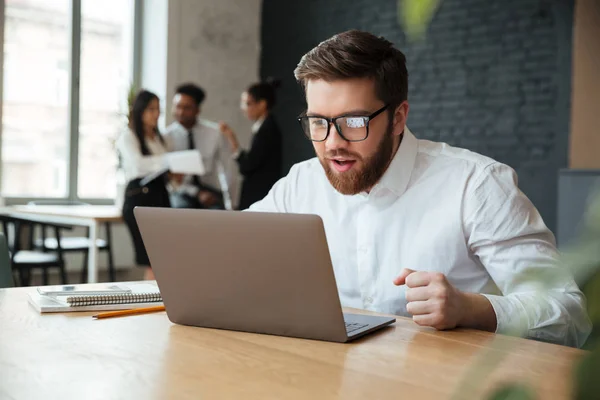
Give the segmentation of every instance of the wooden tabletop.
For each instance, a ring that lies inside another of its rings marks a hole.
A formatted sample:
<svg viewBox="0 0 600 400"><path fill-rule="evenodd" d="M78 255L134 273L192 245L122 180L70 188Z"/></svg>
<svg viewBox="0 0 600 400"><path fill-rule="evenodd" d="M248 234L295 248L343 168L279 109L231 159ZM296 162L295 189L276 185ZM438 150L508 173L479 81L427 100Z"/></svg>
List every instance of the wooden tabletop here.
<svg viewBox="0 0 600 400"><path fill-rule="evenodd" d="M92 205L24 205L20 206L3 207L0 212L17 215L22 214L39 216L44 217L53 217L75 219L92 219L98 222L117 222L122 221L121 210L114 206Z"/></svg>
<svg viewBox="0 0 600 400"><path fill-rule="evenodd" d="M56 399L84 398L89 399L224 399L229 398L260 399L441 399L450 398L460 386L459 398L472 399L481 398L500 382L515 381L528 383L536 389L539 399L567 399L569 394L572 363L584 353L576 349L470 330L459 330L440 332L416 326L410 319L400 318L393 326L349 344L340 344L273 336L181 326L170 323L165 312L100 320L91 319L92 313L38 314L27 302L27 292L34 288L0 289L0 398L29 399L37 398ZM489 376L478 362L482 356L488 361L497 356L506 356ZM489 350L492 344L501 346L499 350ZM468 369L475 368L475 374Z"/></svg>

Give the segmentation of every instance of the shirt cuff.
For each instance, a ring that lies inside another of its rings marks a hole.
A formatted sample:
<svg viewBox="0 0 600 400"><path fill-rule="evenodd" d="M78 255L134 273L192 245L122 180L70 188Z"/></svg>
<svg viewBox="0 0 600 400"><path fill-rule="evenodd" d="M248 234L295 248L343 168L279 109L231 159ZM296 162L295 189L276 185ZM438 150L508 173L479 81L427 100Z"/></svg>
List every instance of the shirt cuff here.
<svg viewBox="0 0 600 400"><path fill-rule="evenodd" d="M180 184L175 184L171 181L171 186L172 190L174 193L178 193L182 195L188 195L192 197L196 197L197 196L199 192L199 188L196 187L196 186L184 183Z"/></svg>
<svg viewBox="0 0 600 400"><path fill-rule="evenodd" d="M496 295L482 294L491 304L496 316L497 325L495 333L522 337L527 335L529 323L526 311L518 300L510 297Z"/></svg>
<svg viewBox="0 0 600 400"><path fill-rule="evenodd" d="M190 196L194 197L198 195L199 191L199 188L193 185L183 185L181 189L182 189L182 191Z"/></svg>

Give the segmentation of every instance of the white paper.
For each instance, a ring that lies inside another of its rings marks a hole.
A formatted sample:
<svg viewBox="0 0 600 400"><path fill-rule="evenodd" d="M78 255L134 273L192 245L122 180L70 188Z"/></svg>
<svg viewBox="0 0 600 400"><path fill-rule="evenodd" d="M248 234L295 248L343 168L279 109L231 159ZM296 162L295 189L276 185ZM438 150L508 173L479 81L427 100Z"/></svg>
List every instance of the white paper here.
<svg viewBox="0 0 600 400"><path fill-rule="evenodd" d="M202 119L201 122L201 124L211 128L217 131L218 133L220 130L220 124L216 122L208 120Z"/></svg>
<svg viewBox="0 0 600 400"><path fill-rule="evenodd" d="M205 169L200 152L197 150L185 150L165 154L166 156L167 164L170 172L174 173L190 175L202 175L205 173Z"/></svg>

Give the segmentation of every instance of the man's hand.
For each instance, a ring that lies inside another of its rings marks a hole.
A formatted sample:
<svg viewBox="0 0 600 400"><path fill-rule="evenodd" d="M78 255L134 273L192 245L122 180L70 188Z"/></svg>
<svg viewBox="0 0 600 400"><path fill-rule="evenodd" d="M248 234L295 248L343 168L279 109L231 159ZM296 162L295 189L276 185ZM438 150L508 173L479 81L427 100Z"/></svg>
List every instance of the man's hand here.
<svg viewBox="0 0 600 400"><path fill-rule="evenodd" d="M198 201L203 205L206 207L210 207L217 203L218 199L218 197L213 193L209 191L201 190L198 194Z"/></svg>
<svg viewBox="0 0 600 400"><path fill-rule="evenodd" d="M467 327L494 332L497 324L495 312L487 297L478 294L461 292L449 283L445 275L437 272L421 272L408 269L403 269L398 277L394 279L393 283L398 286L406 284L407 288L406 292L407 310L413 317L414 322L422 326L430 326L440 330L454 328L458 326Z"/></svg>
<svg viewBox="0 0 600 400"><path fill-rule="evenodd" d="M169 173L169 179L176 183L177 185L181 185L183 181L184 177L184 175L183 174L173 173Z"/></svg>
<svg viewBox="0 0 600 400"><path fill-rule="evenodd" d="M408 269L403 269L398 277L394 280L394 284L398 286L405 284L407 288L406 292L407 310L413 317L414 322L423 326L430 326L439 330L455 328L462 321L465 308L465 300L462 292L453 287L442 273L430 272L419 272Z"/></svg>

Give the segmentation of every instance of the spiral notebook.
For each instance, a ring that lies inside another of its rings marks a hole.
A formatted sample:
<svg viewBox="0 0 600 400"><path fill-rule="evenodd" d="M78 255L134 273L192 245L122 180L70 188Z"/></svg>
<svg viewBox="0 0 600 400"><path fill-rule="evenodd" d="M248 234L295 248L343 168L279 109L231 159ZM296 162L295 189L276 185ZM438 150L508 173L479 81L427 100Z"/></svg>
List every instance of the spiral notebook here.
<svg viewBox="0 0 600 400"><path fill-rule="evenodd" d="M127 286L131 289L131 293L102 294L96 295L77 295L53 296L42 295L36 292L29 293L29 302L39 313L64 312L118 310L139 308L152 306L163 305L161 296L157 286L149 283L147 284L132 284Z"/></svg>

